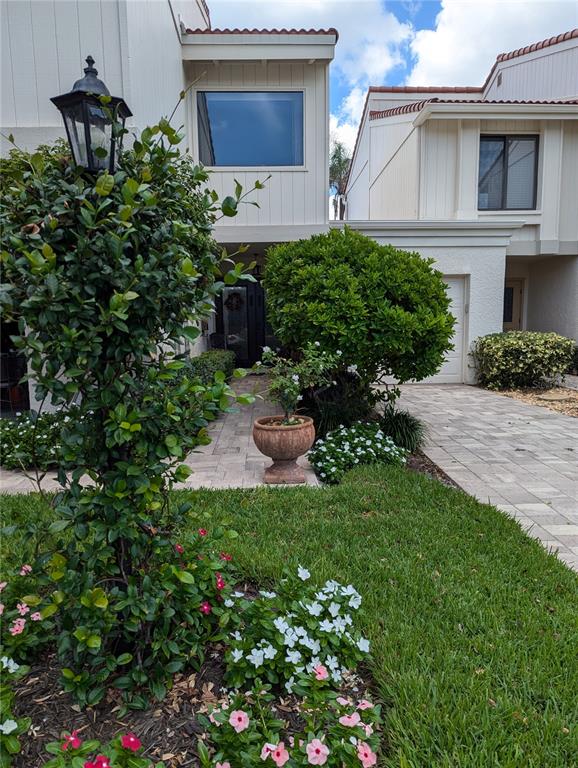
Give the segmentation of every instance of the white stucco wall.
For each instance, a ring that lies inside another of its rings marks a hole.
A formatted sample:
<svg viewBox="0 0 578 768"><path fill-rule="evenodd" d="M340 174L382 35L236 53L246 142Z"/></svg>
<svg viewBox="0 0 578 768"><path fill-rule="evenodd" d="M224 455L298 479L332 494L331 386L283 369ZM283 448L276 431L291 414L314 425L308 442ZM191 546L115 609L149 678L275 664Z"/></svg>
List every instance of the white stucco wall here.
<svg viewBox="0 0 578 768"><path fill-rule="evenodd" d="M553 331L570 338L578 339L578 255L574 256L552 256L529 264L527 328L530 330Z"/></svg>

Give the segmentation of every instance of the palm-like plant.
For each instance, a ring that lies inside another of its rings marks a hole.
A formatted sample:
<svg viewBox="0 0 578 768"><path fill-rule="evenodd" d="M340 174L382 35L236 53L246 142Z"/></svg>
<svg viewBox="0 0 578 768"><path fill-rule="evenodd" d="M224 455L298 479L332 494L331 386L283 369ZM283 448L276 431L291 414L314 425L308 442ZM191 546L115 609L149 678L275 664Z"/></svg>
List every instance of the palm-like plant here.
<svg viewBox="0 0 578 768"><path fill-rule="evenodd" d="M344 197L346 185L351 159L345 146L342 142L334 141L331 149L329 167L329 177L330 187L334 194L333 202L335 219L343 219L345 207Z"/></svg>

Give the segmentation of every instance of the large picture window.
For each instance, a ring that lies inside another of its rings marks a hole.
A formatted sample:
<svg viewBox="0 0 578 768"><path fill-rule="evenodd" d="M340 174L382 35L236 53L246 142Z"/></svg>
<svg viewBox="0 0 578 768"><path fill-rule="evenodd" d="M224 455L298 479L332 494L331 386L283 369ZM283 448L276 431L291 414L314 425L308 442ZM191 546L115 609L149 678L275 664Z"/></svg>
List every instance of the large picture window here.
<svg viewBox="0 0 578 768"><path fill-rule="evenodd" d="M538 143L538 136L492 136L480 136L479 182L478 187L478 210L525 210L536 209L536 200Z"/></svg>
<svg viewBox="0 0 578 768"><path fill-rule="evenodd" d="M200 162L208 166L303 166L303 92L255 91L206 91L197 93L199 156Z"/></svg>

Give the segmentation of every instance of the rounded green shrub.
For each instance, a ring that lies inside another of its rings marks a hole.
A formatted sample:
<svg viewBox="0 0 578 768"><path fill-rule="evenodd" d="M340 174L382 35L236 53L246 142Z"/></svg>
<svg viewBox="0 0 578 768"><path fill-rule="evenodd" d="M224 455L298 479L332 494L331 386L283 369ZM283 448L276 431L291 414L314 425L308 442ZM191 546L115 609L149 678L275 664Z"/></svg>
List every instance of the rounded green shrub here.
<svg viewBox="0 0 578 768"><path fill-rule="evenodd" d="M476 365L478 381L482 386L495 390L528 387L547 386L567 370L571 360L575 342L558 334L526 331L511 331L479 337L473 344L472 353Z"/></svg>
<svg viewBox="0 0 578 768"><path fill-rule="evenodd" d="M381 429L385 435L391 438L396 445L407 450L411 453L418 451L423 445L427 432L425 424L418 418L407 410L398 409L388 405L385 409L379 421Z"/></svg>
<svg viewBox="0 0 578 768"><path fill-rule="evenodd" d="M346 227L304 240L276 245L268 250L264 284L267 292L268 318L277 338L292 350L302 349L309 342L319 341L323 349L342 354L344 365L354 366L361 379L370 384L390 374L400 381L419 380L437 373L449 348L454 324L441 273L432 267L432 260L385 245Z"/></svg>

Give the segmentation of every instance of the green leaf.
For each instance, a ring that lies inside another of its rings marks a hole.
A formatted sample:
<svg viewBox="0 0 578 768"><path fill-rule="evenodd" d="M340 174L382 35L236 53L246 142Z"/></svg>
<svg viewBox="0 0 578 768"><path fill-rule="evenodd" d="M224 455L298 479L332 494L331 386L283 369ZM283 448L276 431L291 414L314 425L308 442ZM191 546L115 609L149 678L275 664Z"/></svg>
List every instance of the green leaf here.
<svg viewBox="0 0 578 768"><path fill-rule="evenodd" d="M53 534L58 533L66 529L70 525L71 521L69 520L56 520L50 524L48 529L49 533Z"/></svg>
<svg viewBox="0 0 578 768"><path fill-rule="evenodd" d="M131 662L133 658L132 654L128 653L124 653L117 657L116 661L118 665L123 665L127 664Z"/></svg>
<svg viewBox="0 0 578 768"><path fill-rule="evenodd" d="M237 201L233 196L228 196L224 198L221 204L221 210L224 215L228 217L232 217L236 216L237 212Z"/></svg>
<svg viewBox="0 0 578 768"><path fill-rule="evenodd" d="M109 195L112 190L114 186L114 177L107 172L98 177L95 187L95 190L98 195L104 197Z"/></svg>
<svg viewBox="0 0 578 768"><path fill-rule="evenodd" d="M21 598L21 602L22 602L31 607L34 607L40 604L42 600L39 596L35 595L26 595Z"/></svg>
<svg viewBox="0 0 578 768"><path fill-rule="evenodd" d="M46 619L55 614L58 610L58 606L55 604L49 604L42 609L40 613L41 613L42 619Z"/></svg>
<svg viewBox="0 0 578 768"><path fill-rule="evenodd" d="M182 335L186 337L190 341L195 341L201 333L201 329L197 326L186 326L181 329Z"/></svg>
<svg viewBox="0 0 578 768"><path fill-rule="evenodd" d="M101 639L97 634L92 634L87 638L86 643L87 647L93 649L99 649L101 645Z"/></svg>
<svg viewBox="0 0 578 768"><path fill-rule="evenodd" d="M193 574L188 571L184 570L180 570L176 569L175 574L179 581L186 584L195 584L195 578Z"/></svg>

